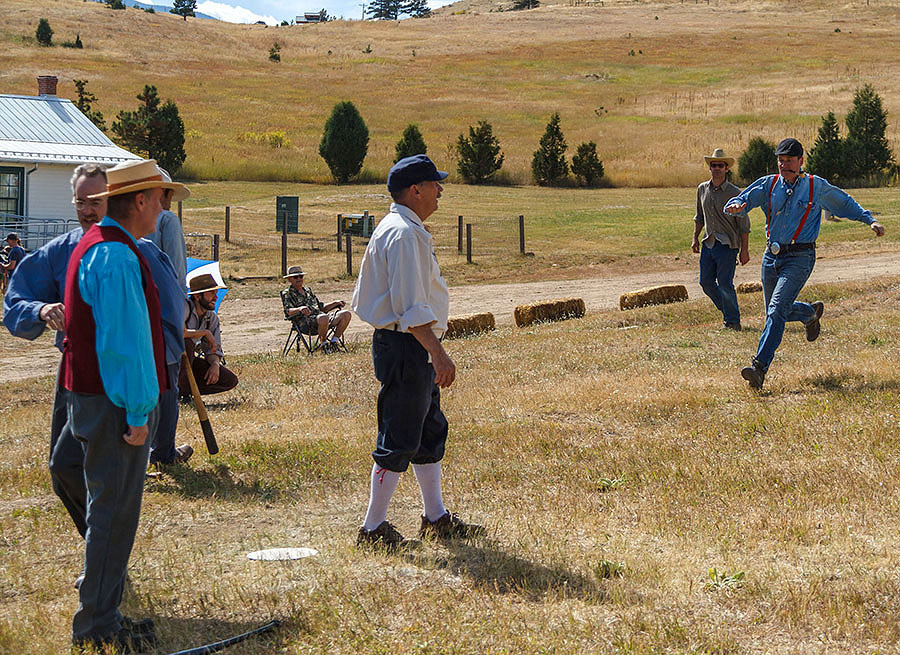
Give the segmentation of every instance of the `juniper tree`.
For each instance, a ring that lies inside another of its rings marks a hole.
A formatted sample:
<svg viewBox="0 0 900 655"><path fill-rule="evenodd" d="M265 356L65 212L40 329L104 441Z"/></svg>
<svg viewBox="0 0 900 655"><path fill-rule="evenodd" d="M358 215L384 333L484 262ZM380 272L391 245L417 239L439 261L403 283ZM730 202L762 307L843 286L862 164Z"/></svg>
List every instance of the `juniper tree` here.
<svg viewBox="0 0 900 655"><path fill-rule="evenodd" d="M326 162L335 180L339 183L345 183L360 173L366 155L369 139L369 131L363 119L352 102L344 101L336 104L325 124L323 135L319 147L319 154Z"/></svg>
<svg viewBox="0 0 900 655"><path fill-rule="evenodd" d="M456 148L458 160L458 172L469 183L478 184L484 182L501 168L504 159L498 139L492 134L492 126L486 121L480 121L476 127L469 126L469 137L459 135Z"/></svg>
<svg viewBox="0 0 900 655"><path fill-rule="evenodd" d="M428 150L421 133L416 124L409 124L405 129L400 139L395 147L395 154L394 163L406 157L418 154L425 154Z"/></svg>
<svg viewBox="0 0 900 655"><path fill-rule="evenodd" d="M560 117L558 113L554 113L551 118L541 139L539 149L534 152L532 163L532 173L535 183L544 186L556 186L565 180L569 172L569 168L565 156L567 145L560 126Z"/></svg>

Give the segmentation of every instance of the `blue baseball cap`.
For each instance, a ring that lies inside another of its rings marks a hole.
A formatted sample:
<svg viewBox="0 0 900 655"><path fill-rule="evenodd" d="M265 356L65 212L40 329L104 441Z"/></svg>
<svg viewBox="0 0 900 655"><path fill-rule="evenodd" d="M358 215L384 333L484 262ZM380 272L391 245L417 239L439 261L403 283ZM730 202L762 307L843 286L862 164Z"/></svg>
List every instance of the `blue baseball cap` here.
<svg viewBox="0 0 900 655"><path fill-rule="evenodd" d="M779 155L802 157L804 153L802 145L797 139L791 138L786 138L781 141L776 148L775 152L776 156Z"/></svg>
<svg viewBox="0 0 900 655"><path fill-rule="evenodd" d="M448 177L448 173L437 169L434 163L425 154L419 154L401 159L391 168L388 175L387 184L389 192L397 192L424 181L439 181Z"/></svg>

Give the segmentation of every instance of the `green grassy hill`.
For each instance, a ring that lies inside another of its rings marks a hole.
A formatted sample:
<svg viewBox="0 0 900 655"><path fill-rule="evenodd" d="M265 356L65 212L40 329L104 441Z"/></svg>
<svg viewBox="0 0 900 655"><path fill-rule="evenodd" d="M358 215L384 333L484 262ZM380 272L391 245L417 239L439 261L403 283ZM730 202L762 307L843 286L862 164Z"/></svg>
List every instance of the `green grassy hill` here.
<svg viewBox="0 0 900 655"><path fill-rule="evenodd" d="M896 149L900 144L898 122L891 120L900 105L900 80L893 73L900 2L819 2L605 3L601 6L546 6L523 12L496 11L494 5L453 5L430 19L389 22L336 21L324 24L272 28L196 20L132 9L123 12L76 0L7 0L0 35L0 92L34 94L38 74L58 74L60 96L75 97L73 78L86 79L109 123L119 110L136 108L136 95L147 82L178 104L188 133L186 173L205 179L328 181L328 170L316 152L323 124L335 102L352 99L371 128L367 179L384 176L400 134L407 123L418 123L434 158L451 167L450 150L458 135L480 119L490 121L507 157L501 178L513 183L530 183L530 160L551 113L559 111L571 154L580 142L594 140L613 184L641 186L692 186L704 175L702 157L718 145L738 154L756 134L774 141L790 133L811 146L822 114L832 109L842 118L858 85L872 82L889 111L889 137ZM39 47L33 37L40 17L49 19L57 42L82 37L84 50ZM283 132L290 145L278 149L255 143L250 133ZM268 51L276 41L282 46L280 63L269 62Z"/></svg>

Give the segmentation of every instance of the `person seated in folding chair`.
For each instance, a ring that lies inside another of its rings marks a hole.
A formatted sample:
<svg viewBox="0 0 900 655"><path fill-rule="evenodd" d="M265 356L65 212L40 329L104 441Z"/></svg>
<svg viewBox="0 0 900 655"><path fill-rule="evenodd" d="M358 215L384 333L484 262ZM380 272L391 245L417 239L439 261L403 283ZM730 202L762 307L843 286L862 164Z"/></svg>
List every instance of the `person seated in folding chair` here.
<svg viewBox="0 0 900 655"><path fill-rule="evenodd" d="M343 309L346 301L338 300L323 305L309 287L303 287L304 273L301 267L296 265L288 268L286 277L291 285L281 292L285 318L292 321L295 328L302 335L316 336L324 352L331 352L343 347L343 334L351 319L351 312ZM313 351L319 345L306 343L308 350Z"/></svg>

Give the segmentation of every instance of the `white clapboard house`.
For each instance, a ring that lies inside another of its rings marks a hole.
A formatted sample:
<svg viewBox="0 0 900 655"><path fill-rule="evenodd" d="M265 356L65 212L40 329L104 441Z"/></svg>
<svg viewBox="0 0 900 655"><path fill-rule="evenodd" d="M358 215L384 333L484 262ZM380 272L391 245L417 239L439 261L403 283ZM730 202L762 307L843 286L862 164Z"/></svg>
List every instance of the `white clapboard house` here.
<svg viewBox="0 0 900 655"><path fill-rule="evenodd" d="M0 94L0 233L18 232L25 248L30 250L77 225L70 183L73 168L82 163L97 163L108 166L141 158L117 146L70 101L56 96L57 80L56 76L39 76L38 81L38 96Z"/></svg>

